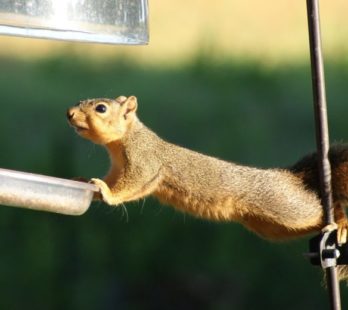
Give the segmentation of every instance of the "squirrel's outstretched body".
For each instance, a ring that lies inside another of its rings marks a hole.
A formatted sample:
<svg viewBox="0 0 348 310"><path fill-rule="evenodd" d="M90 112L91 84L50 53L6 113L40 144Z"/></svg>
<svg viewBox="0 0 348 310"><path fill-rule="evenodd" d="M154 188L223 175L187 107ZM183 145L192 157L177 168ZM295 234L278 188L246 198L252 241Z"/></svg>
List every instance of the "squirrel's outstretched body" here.
<svg viewBox="0 0 348 310"><path fill-rule="evenodd" d="M110 154L111 168L104 180L92 179L92 182L100 188L101 198L110 205L118 205L124 202L140 199L148 195L154 195L162 202L172 205L178 209L203 218L220 221L236 221L265 238L275 240L282 240L299 237L322 229L324 225L323 209L320 203L316 154L306 157L291 168L285 169L261 169L239 165L214 158L171 144L163 140L139 121L136 115L137 101L134 95L128 98L121 96L114 100L108 99L95 99L82 101L76 106L68 109L68 120L80 135L96 143L104 145ZM339 227L339 240L346 243L347 227L347 219L343 208L348 202L348 147L338 146L331 149L330 154L335 219Z"/></svg>

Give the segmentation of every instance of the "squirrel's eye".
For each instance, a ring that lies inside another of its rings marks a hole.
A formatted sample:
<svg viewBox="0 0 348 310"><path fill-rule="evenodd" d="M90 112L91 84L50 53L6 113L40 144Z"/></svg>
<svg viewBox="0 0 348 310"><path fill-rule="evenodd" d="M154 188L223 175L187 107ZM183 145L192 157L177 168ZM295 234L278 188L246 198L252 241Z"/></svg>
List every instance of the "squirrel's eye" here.
<svg viewBox="0 0 348 310"><path fill-rule="evenodd" d="M95 110L100 113L105 113L107 109L107 108L104 104L100 104L96 106Z"/></svg>

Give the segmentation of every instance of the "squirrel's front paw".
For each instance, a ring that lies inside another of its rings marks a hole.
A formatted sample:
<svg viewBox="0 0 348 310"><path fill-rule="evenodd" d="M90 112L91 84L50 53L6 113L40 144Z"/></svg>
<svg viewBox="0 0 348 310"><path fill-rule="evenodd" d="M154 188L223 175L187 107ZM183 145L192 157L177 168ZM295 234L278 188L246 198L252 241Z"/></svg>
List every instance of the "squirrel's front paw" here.
<svg viewBox="0 0 348 310"><path fill-rule="evenodd" d="M91 179L90 179L89 183L96 185L99 189L108 188L107 184L102 180L97 178L93 178Z"/></svg>
<svg viewBox="0 0 348 310"><path fill-rule="evenodd" d="M99 192L94 195L94 199L98 200L102 200L106 202L107 202L107 198L110 194L110 191L108 185L102 180L97 178L93 178L88 182L95 185L99 188Z"/></svg>

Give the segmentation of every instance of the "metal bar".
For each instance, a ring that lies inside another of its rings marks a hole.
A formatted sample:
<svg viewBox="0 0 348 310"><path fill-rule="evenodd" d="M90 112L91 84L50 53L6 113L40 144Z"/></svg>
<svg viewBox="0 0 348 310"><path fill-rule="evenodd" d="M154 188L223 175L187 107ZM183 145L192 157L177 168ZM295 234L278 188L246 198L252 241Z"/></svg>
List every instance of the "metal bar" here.
<svg viewBox="0 0 348 310"><path fill-rule="evenodd" d="M319 167L322 203L325 210L325 218L326 224L330 224L334 223L334 217L332 208L331 183L331 174L330 163L328 158L329 144L328 123L327 116L326 97L323 61L321 47L318 4L318 0L307 0L308 25L309 29L310 54L311 58L313 99L315 114L316 132L316 136L318 155L318 163Z"/></svg>
<svg viewBox="0 0 348 310"><path fill-rule="evenodd" d="M330 301L331 309L336 310L341 310L341 304L340 291L339 282L337 278L337 271L336 267L330 267L326 269L327 288L330 295Z"/></svg>
<svg viewBox="0 0 348 310"><path fill-rule="evenodd" d="M310 54L312 73L313 101L314 105L316 129L316 136L318 155L318 165L320 180L321 199L324 210L325 221L327 225L334 223L334 214L332 206L331 175L331 169L328 156L329 148L329 141L326 98L324 72L321 44L319 9L318 0L307 0L307 12L309 35ZM339 286L336 266L326 268L327 283L330 294L330 299L331 309L336 310L340 310L341 306Z"/></svg>

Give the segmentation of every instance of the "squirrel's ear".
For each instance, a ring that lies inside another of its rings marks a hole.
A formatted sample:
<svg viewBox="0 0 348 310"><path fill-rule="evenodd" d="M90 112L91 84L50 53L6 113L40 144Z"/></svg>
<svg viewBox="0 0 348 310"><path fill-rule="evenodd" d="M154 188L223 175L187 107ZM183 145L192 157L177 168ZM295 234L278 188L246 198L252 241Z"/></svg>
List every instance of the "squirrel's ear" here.
<svg viewBox="0 0 348 310"><path fill-rule="evenodd" d="M120 96L118 97L114 100L121 104L125 103L127 101L127 97L123 96Z"/></svg>
<svg viewBox="0 0 348 310"><path fill-rule="evenodd" d="M137 99L135 96L131 96L126 99L127 100L123 103L124 115L125 119L130 116L134 115L137 109L138 104L137 103Z"/></svg>

